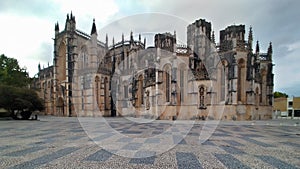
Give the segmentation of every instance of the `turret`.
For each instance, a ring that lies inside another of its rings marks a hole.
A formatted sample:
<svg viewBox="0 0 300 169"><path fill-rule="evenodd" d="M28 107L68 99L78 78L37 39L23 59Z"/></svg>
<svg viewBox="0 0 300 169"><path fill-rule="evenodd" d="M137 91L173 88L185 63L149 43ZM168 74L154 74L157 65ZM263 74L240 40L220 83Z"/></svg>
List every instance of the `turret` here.
<svg viewBox="0 0 300 169"><path fill-rule="evenodd" d="M76 30L76 26L75 15L74 17L71 10L70 18L68 13L67 16L65 26L65 30L69 30L68 31L72 30Z"/></svg>
<svg viewBox="0 0 300 169"><path fill-rule="evenodd" d="M212 36L211 40L213 44L217 44L215 42L215 35L213 30L212 32Z"/></svg>
<svg viewBox="0 0 300 169"><path fill-rule="evenodd" d="M105 45L107 49L108 47L108 35L106 33L106 42Z"/></svg>
<svg viewBox="0 0 300 169"><path fill-rule="evenodd" d="M38 67L38 71L40 71L41 70L41 66L39 62Z"/></svg>
<svg viewBox="0 0 300 169"><path fill-rule="evenodd" d="M238 50L242 51L245 50L245 44L244 40L245 30L245 25L230 25L232 26L228 26L225 30L221 30L220 33L220 49L221 51Z"/></svg>
<svg viewBox="0 0 300 169"><path fill-rule="evenodd" d="M96 35L97 35L97 31L95 21L95 19L93 19L93 22L91 31L91 35L95 34Z"/></svg>
<svg viewBox="0 0 300 169"><path fill-rule="evenodd" d="M211 43L209 42L211 39L211 28L212 26L210 22L208 22L204 19L198 19L193 23L187 26L187 46L191 48L194 51L198 51L199 47L200 49L199 42L201 41L205 43ZM206 44L202 44L200 45L204 45ZM208 39L209 41L206 40Z"/></svg>
<svg viewBox="0 0 300 169"><path fill-rule="evenodd" d="M272 46L272 42L270 42L267 53L268 57L268 61L269 59L271 62L272 58L272 52L273 54Z"/></svg>
<svg viewBox="0 0 300 169"><path fill-rule="evenodd" d="M158 48L172 52L176 51L174 50L176 45L176 34L172 35L172 34L168 32L166 33L160 34L156 34L154 38L155 43L154 43L156 48Z"/></svg>
<svg viewBox="0 0 300 169"><path fill-rule="evenodd" d="M255 53L258 54L259 54L260 51L259 46L259 41L257 41L256 45L256 49Z"/></svg>
<svg viewBox="0 0 300 169"><path fill-rule="evenodd" d="M251 51L252 51L253 35L252 28L251 26L250 26L248 38L248 50Z"/></svg>
<svg viewBox="0 0 300 169"><path fill-rule="evenodd" d="M58 21L55 25L55 35L56 37L59 33L59 26Z"/></svg>
<svg viewBox="0 0 300 169"><path fill-rule="evenodd" d="M133 32L131 30L130 37L130 42L133 42L134 41L133 36Z"/></svg>

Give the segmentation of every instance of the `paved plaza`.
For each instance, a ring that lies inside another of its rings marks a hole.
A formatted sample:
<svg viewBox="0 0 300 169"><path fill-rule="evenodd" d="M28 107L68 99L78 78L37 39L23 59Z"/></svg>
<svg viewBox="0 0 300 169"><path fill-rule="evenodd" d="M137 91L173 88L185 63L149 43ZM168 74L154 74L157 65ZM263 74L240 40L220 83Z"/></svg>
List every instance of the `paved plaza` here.
<svg viewBox="0 0 300 169"><path fill-rule="evenodd" d="M242 122L234 121L211 122L205 121L153 121L135 122L131 119L117 118L86 118L41 116L38 121L28 121L0 120L0 168L177 168L181 169L186 168L286 168L300 168L300 121L283 119L266 121L246 121Z"/></svg>

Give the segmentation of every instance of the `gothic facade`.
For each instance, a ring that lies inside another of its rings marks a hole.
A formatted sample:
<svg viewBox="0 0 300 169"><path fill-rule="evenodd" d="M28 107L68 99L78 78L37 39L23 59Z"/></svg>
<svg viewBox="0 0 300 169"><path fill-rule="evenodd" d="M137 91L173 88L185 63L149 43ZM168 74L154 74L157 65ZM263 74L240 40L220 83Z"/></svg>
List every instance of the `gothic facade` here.
<svg viewBox="0 0 300 169"><path fill-rule="evenodd" d="M53 65L43 69L39 68L38 78L36 84L40 90L40 96L45 99L46 114L61 116L127 116L158 119L207 119L240 120L267 119L271 118L273 102L273 78L272 47L271 43L266 53L260 53L258 41L254 50L252 45L253 41L252 28L250 27L246 41L245 25L232 25L220 31L220 41L216 44L214 33L210 22L200 19L187 26L187 45L178 45L176 39L176 33L159 33L154 36L154 47L146 47L146 40L141 40L141 35L135 40L132 31L128 40L122 34L122 41L115 43L113 39L112 45L108 46L108 36L105 43L99 41L95 22L93 22L90 35L76 29L76 20L72 13L67 17L64 29L60 31L57 22L55 29Z"/></svg>

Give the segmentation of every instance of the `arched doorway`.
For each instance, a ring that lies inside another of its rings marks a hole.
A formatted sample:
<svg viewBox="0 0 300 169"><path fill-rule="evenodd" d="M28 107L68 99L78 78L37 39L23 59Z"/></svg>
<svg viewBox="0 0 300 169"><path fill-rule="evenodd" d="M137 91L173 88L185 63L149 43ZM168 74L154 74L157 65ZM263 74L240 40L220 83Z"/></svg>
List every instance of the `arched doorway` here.
<svg viewBox="0 0 300 169"><path fill-rule="evenodd" d="M144 93L143 86L143 76L141 75L139 75L138 79L138 83L137 98L136 107L139 108L140 108L143 103L143 97Z"/></svg>
<svg viewBox="0 0 300 169"><path fill-rule="evenodd" d="M59 97L57 103L57 115L62 116L64 116L64 101L62 97Z"/></svg>

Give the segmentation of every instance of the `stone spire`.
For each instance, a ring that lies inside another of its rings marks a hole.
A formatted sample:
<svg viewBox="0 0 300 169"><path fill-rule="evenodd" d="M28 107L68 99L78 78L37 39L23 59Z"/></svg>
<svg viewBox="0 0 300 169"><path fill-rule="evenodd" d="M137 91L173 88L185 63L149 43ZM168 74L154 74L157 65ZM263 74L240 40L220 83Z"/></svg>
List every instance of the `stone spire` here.
<svg viewBox="0 0 300 169"><path fill-rule="evenodd" d="M256 51L254 51L258 54L260 52L259 45L259 41L257 41L256 46Z"/></svg>
<svg viewBox="0 0 300 169"><path fill-rule="evenodd" d="M141 42L141 34L139 34L139 42Z"/></svg>
<svg viewBox="0 0 300 169"><path fill-rule="evenodd" d="M273 54L272 46L272 42L270 42L268 49L267 56L268 54L269 60L272 60L272 52Z"/></svg>
<svg viewBox="0 0 300 169"><path fill-rule="evenodd" d="M108 35L106 33L106 43L105 44L107 48L108 46Z"/></svg>
<svg viewBox="0 0 300 169"><path fill-rule="evenodd" d="M93 23L91 33L91 35L96 34L97 36L97 31L95 21L95 19L93 19Z"/></svg>
<svg viewBox="0 0 300 169"><path fill-rule="evenodd" d="M212 33L212 40L211 40L214 45L215 43L215 34L213 30Z"/></svg>
<svg viewBox="0 0 300 169"><path fill-rule="evenodd" d="M130 41L133 42L134 41L133 36L133 32L131 30L130 37Z"/></svg>
<svg viewBox="0 0 300 169"><path fill-rule="evenodd" d="M55 25L55 31L59 31L59 26L58 21Z"/></svg>
<svg viewBox="0 0 300 169"><path fill-rule="evenodd" d="M252 26L250 26L248 38L248 46L249 50L253 51L252 50L252 46L253 38Z"/></svg>

